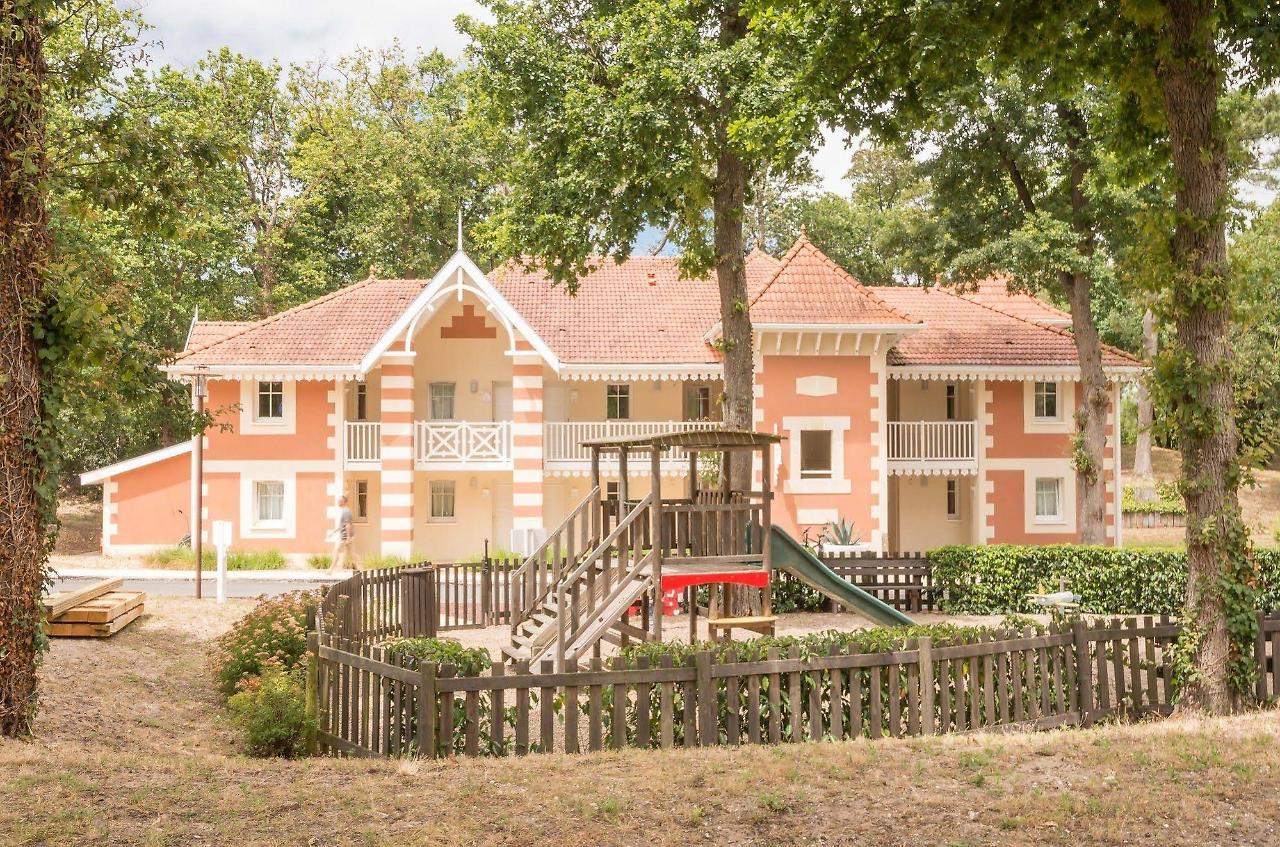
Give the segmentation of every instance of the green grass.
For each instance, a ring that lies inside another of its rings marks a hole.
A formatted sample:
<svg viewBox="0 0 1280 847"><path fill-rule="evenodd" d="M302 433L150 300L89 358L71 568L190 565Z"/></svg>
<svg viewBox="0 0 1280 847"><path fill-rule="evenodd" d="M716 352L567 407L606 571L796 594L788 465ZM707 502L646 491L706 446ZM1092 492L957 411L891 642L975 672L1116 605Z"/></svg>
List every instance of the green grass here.
<svg viewBox="0 0 1280 847"><path fill-rule="evenodd" d="M285 567L285 558L279 550L268 550L228 551L227 565L228 571L269 570L279 570ZM144 555L143 559L147 564L158 567L187 569L194 567L194 553L189 547L175 546L160 549ZM204 568L211 569L216 567L216 551L206 549L202 554L202 563Z"/></svg>

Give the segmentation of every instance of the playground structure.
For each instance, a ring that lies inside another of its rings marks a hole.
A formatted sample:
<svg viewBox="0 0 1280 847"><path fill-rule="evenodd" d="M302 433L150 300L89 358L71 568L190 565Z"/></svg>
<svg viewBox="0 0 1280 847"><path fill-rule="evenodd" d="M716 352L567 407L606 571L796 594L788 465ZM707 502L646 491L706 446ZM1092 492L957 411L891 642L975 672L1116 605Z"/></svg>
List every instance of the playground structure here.
<svg viewBox="0 0 1280 847"><path fill-rule="evenodd" d="M749 431L709 430L672 432L583 442L590 454L592 486L584 498L513 575L515 585L510 644L502 651L509 660L536 663L553 659L558 671L599 654L601 641L623 645L630 640L661 640L664 597L684 590L690 612L690 639L696 638L696 588L706 584L723 597L725 585L745 586L759 590L758 613L747 617L718 617L714 605L707 621L712 635L739 627L770 634L773 623L769 587L774 565L779 565L822 593L884 625L910 623L910 619L834 574L771 521L771 467L779 436ZM660 483L664 456L681 453L689 464L687 497L663 498ZM635 501L628 497L628 476L636 460L648 460L649 492ZM603 497L602 458L616 457L618 487L616 499ZM734 457L745 453L763 469L758 491L749 485ZM719 486L703 487L700 470L714 460ZM633 609L639 613L640 626L632 622Z"/></svg>

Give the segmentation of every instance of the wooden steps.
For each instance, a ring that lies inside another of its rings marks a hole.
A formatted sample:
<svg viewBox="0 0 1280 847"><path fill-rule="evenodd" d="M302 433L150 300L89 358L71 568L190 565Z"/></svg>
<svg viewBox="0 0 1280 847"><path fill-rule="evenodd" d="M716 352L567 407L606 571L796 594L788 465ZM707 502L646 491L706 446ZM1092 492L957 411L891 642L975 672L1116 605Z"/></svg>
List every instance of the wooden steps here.
<svg viewBox="0 0 1280 847"><path fill-rule="evenodd" d="M146 595L142 592L127 592L119 590L123 583L123 579L108 579L74 591L51 595L45 599L47 619L46 634L52 637L108 637L123 629L144 612Z"/></svg>

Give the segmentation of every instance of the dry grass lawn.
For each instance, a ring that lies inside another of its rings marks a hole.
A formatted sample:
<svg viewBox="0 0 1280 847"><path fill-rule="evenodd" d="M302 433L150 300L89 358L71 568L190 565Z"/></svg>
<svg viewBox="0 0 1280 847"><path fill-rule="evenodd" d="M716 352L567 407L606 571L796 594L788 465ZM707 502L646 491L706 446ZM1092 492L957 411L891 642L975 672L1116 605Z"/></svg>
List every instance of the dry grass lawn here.
<svg viewBox="0 0 1280 847"><path fill-rule="evenodd" d="M662 753L632 751L584 757L555 756L437 763L321 760L277 763L240 756L208 683L205 654L209 641L250 605L164 598L151 601L148 615L111 641L57 640L44 670L44 705L35 741L0 743L0 845L538 845L832 845L1139 844L1166 845L1273 844L1280 840L1280 718L1270 712L1221 721L1187 721L1030 735L992 735Z"/></svg>

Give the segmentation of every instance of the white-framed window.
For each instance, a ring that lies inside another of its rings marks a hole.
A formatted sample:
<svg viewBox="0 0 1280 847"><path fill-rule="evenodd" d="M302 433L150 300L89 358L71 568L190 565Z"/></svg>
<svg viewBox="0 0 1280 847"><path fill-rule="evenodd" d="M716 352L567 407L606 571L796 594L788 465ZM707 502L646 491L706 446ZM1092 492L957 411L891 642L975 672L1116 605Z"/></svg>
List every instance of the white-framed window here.
<svg viewBox="0 0 1280 847"><path fill-rule="evenodd" d="M959 420L959 401L958 390L959 386L955 383L947 383L945 387L945 419L948 421L954 421Z"/></svg>
<svg viewBox="0 0 1280 847"><path fill-rule="evenodd" d="M433 420L455 420L456 383L437 382L429 384L429 393L430 415Z"/></svg>
<svg viewBox="0 0 1280 847"><path fill-rule="evenodd" d="M355 409L354 420L359 421L368 421L368 385L363 382L358 382L355 387Z"/></svg>
<svg viewBox="0 0 1280 847"><path fill-rule="evenodd" d="M456 482L452 480L431 480L430 484L429 509L430 521L447 522L455 519L456 495Z"/></svg>
<svg viewBox="0 0 1280 847"><path fill-rule="evenodd" d="M1036 522L1055 523L1063 521L1062 504L1062 496L1063 480L1059 478L1035 478L1035 518Z"/></svg>
<svg viewBox="0 0 1280 847"><path fill-rule="evenodd" d="M260 480L253 483L255 525L268 527L283 526L285 518L285 483L281 480Z"/></svg>
<svg viewBox="0 0 1280 847"><path fill-rule="evenodd" d="M686 421L701 421L710 420L712 416L712 395L710 385L689 384L685 386L684 405L684 415Z"/></svg>
<svg viewBox="0 0 1280 847"><path fill-rule="evenodd" d="M616 501L619 499L620 491L620 486L618 481L607 481L605 488L605 499L611 501Z"/></svg>
<svg viewBox="0 0 1280 847"><path fill-rule="evenodd" d="M283 421L285 400L284 395L284 387L282 381L258 381L256 389L256 398L254 419L258 422L272 422Z"/></svg>
<svg viewBox="0 0 1280 847"><path fill-rule="evenodd" d="M1059 387L1058 383L1037 381L1034 385L1033 414L1036 421L1060 421Z"/></svg>
<svg viewBox="0 0 1280 847"><path fill-rule="evenodd" d="M369 494L369 484L367 480L357 480L355 483L354 500L353 519L359 521L368 521Z"/></svg>
<svg viewBox="0 0 1280 847"><path fill-rule="evenodd" d="M833 433L829 430L800 430L800 479L833 479L832 443Z"/></svg>
<svg viewBox="0 0 1280 847"><path fill-rule="evenodd" d="M946 479L946 517L950 520L960 520L960 499L959 480L952 478Z"/></svg>
<svg viewBox="0 0 1280 847"><path fill-rule="evenodd" d="M631 416L630 403L631 393L629 384L608 384L606 388L606 420L628 420Z"/></svg>

